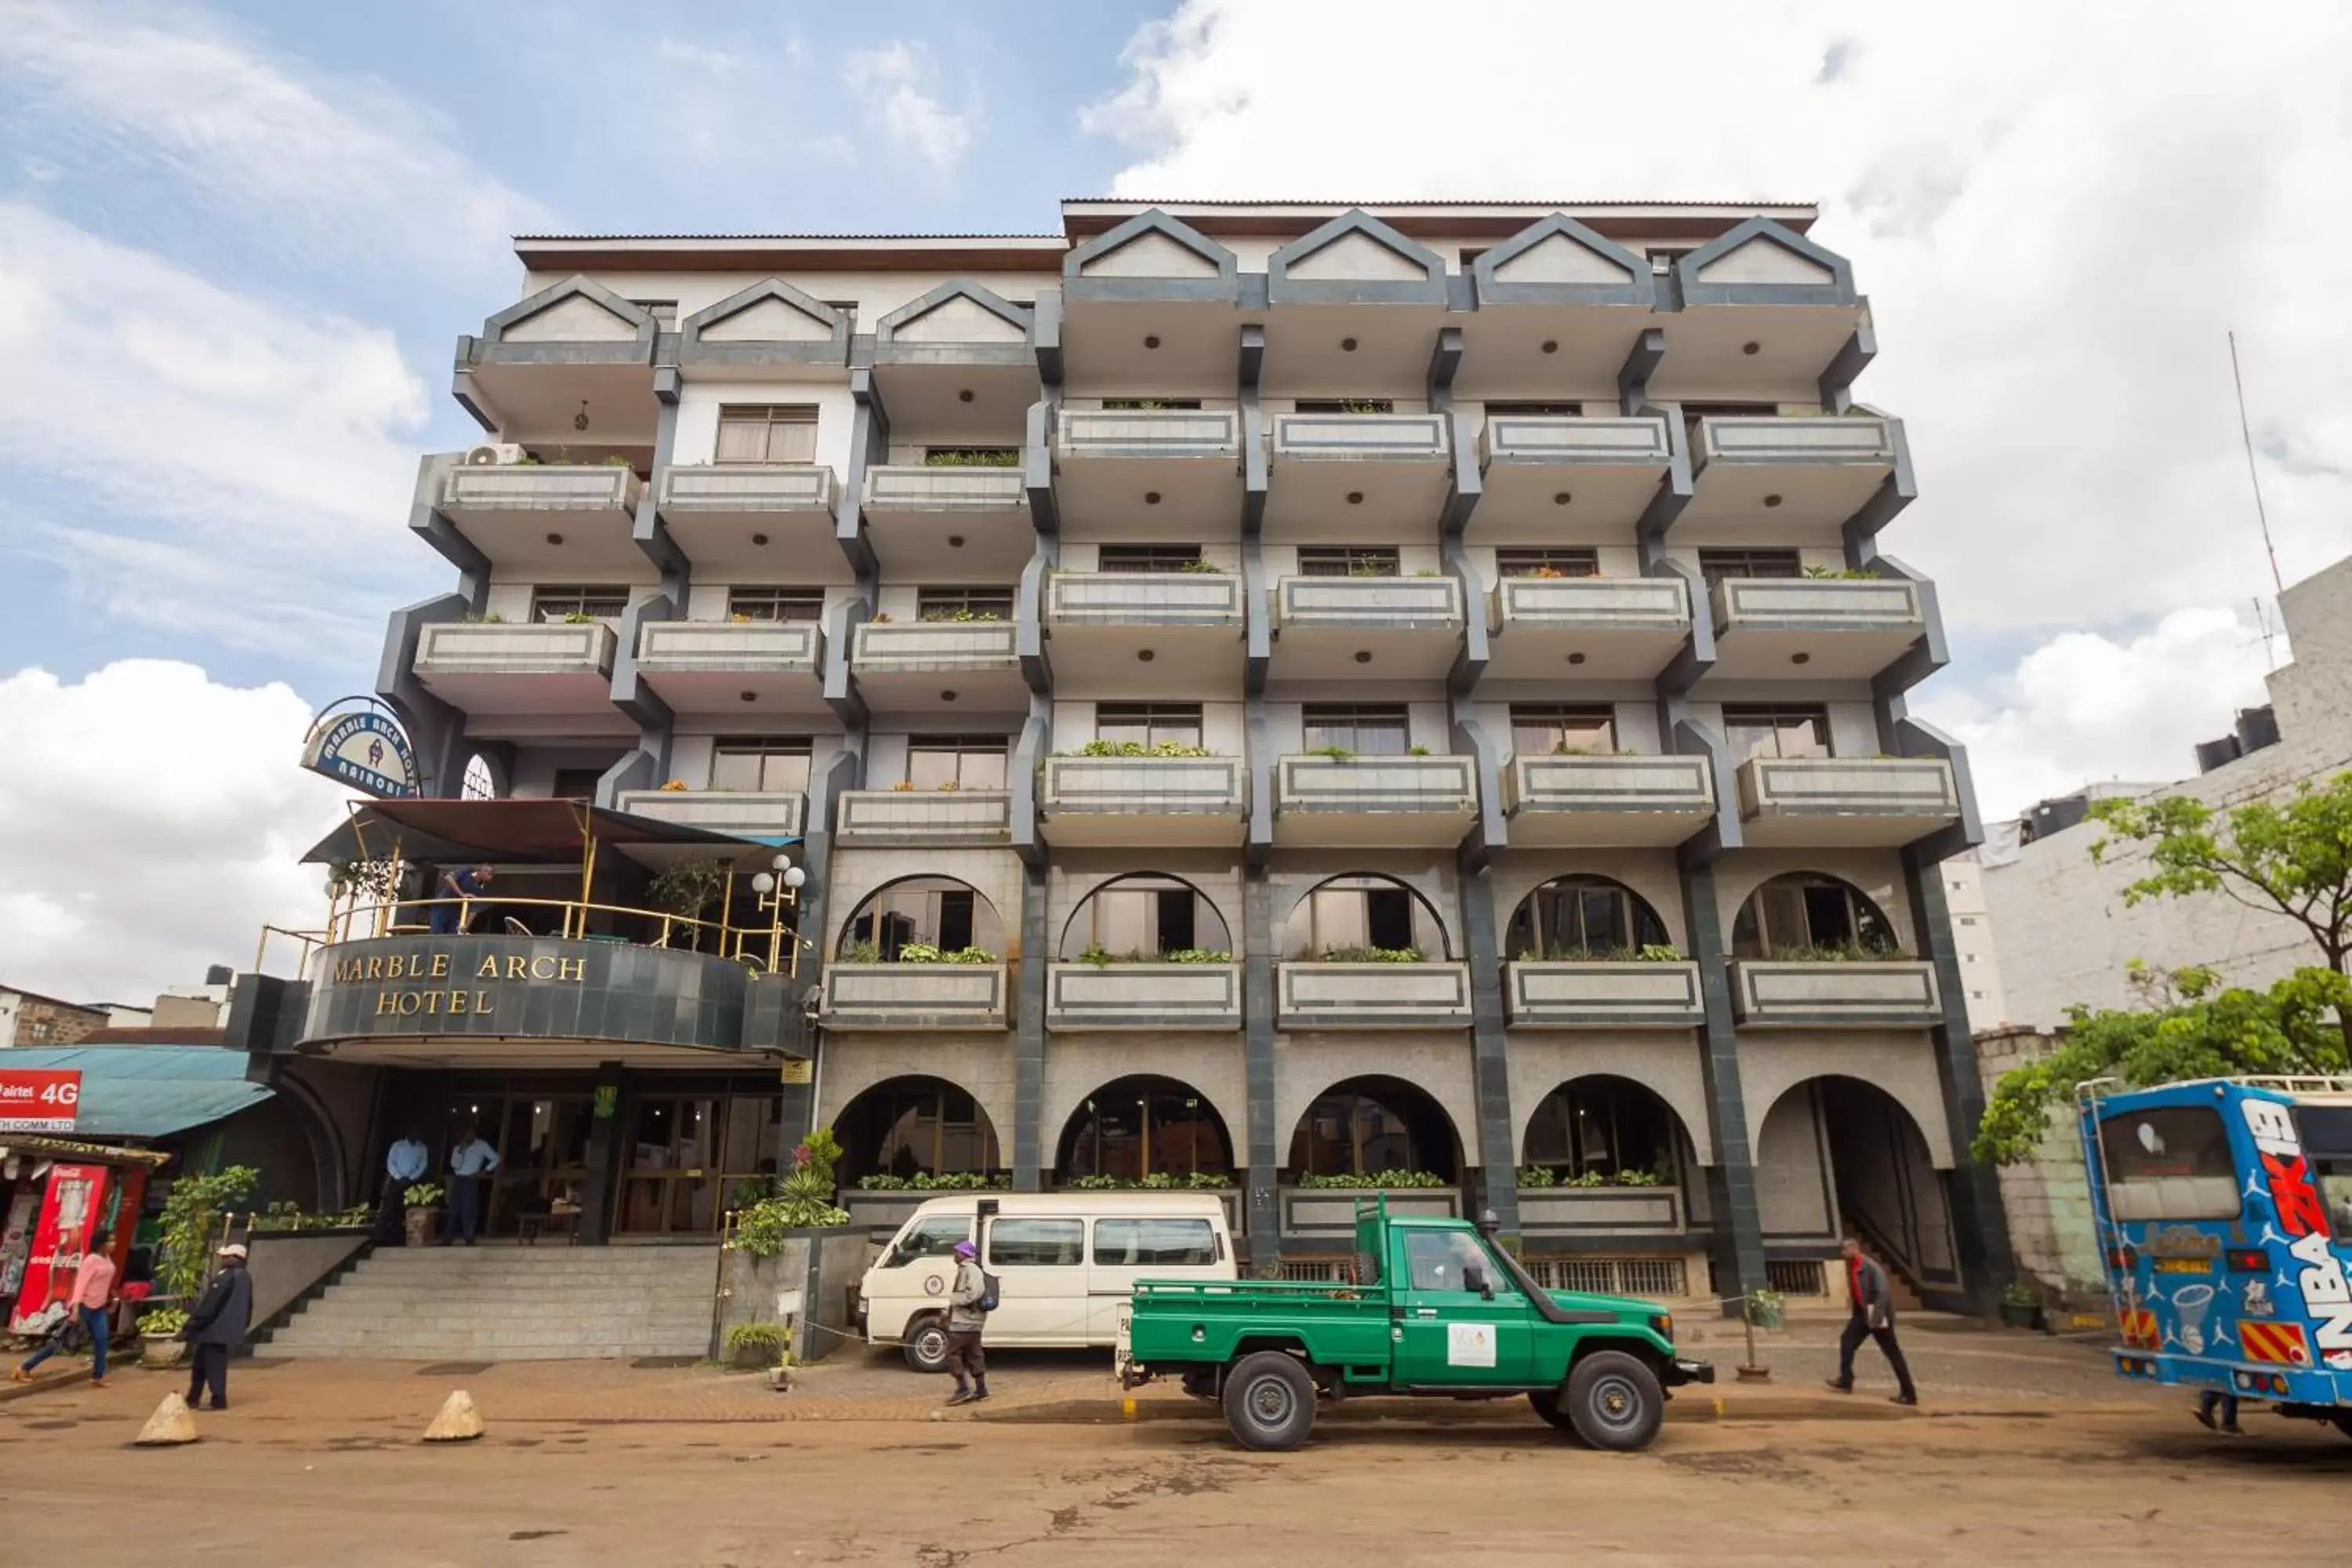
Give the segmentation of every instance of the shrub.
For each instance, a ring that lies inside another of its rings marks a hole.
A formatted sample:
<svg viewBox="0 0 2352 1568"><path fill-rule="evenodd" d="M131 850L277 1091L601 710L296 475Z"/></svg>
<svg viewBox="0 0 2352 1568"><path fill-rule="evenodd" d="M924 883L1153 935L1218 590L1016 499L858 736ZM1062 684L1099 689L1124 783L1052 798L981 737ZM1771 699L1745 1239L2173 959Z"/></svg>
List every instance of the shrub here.
<svg viewBox="0 0 2352 1568"><path fill-rule="evenodd" d="M1373 1173L1337 1173L1326 1174L1310 1173L1300 1175L1297 1185L1307 1188L1344 1189L1411 1189L1441 1188L1450 1184L1443 1178L1430 1172L1391 1169Z"/></svg>

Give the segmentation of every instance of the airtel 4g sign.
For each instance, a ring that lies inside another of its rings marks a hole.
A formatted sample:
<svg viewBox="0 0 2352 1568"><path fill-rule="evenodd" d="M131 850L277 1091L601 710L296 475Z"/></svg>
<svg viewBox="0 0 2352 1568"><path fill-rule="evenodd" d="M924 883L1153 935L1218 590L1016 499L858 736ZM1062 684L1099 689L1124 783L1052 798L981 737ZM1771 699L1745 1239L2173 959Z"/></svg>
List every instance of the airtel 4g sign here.
<svg viewBox="0 0 2352 1568"><path fill-rule="evenodd" d="M82 1074L78 1070L0 1068L0 1133L70 1133L76 1130Z"/></svg>

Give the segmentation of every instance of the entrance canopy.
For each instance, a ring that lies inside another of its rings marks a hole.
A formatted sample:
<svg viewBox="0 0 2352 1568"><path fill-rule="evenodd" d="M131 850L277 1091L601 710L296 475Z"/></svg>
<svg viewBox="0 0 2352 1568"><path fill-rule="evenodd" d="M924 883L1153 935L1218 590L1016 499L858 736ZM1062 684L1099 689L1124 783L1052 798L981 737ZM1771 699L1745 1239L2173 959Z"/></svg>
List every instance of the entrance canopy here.
<svg viewBox="0 0 2352 1568"><path fill-rule="evenodd" d="M581 800L536 798L472 799L383 799L354 805L350 819L314 846L304 857L305 863L333 864L390 858L394 846L409 862L578 865L590 840L646 864L660 865L685 853L763 864L776 853L775 846L641 816L605 810Z"/></svg>

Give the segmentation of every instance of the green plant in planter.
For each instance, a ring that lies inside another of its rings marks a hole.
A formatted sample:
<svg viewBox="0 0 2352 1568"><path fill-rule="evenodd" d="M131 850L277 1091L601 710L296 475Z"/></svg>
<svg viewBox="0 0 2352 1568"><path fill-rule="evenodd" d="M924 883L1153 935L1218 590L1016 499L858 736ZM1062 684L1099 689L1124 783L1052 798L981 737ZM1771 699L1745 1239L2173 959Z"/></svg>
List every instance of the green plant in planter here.
<svg viewBox="0 0 2352 1568"><path fill-rule="evenodd" d="M1407 754L1415 757L1425 757L1432 754L1430 750L1427 746L1420 744L1413 744L1408 747Z"/></svg>
<svg viewBox="0 0 2352 1568"><path fill-rule="evenodd" d="M657 874L648 885L647 897L654 907L686 919L698 921L723 895L730 880L729 864L715 858L695 858L676 861Z"/></svg>
<svg viewBox="0 0 2352 1568"><path fill-rule="evenodd" d="M634 468L631 460L625 457L618 454L607 455L602 461L604 467Z"/></svg>
<svg viewBox="0 0 2352 1568"><path fill-rule="evenodd" d="M2000 1299L2001 1306L2012 1308L2033 1309L2039 1308L2041 1300L2038 1294L2021 1280L2013 1280L2003 1289Z"/></svg>
<svg viewBox="0 0 2352 1568"><path fill-rule="evenodd" d="M922 465L930 468L954 468L968 467L1003 468L1019 468L1022 462L1022 452L1013 449L974 447L935 447L927 449Z"/></svg>
<svg viewBox="0 0 2352 1568"><path fill-rule="evenodd" d="M730 1359L740 1363L751 1363L765 1365L787 1364L789 1361L790 1330L785 1324L773 1322L751 1322L734 1325L728 1330L723 1344Z"/></svg>
<svg viewBox="0 0 2352 1568"><path fill-rule="evenodd" d="M1203 560L1197 559L1183 563L1179 569L1181 574L1218 574L1222 569L1215 565Z"/></svg>
<svg viewBox="0 0 2352 1568"><path fill-rule="evenodd" d="M1638 1169L1618 1171L1613 1177L1613 1184L1625 1187L1654 1187L1667 1184L1666 1177L1656 1172Z"/></svg>
<svg viewBox="0 0 2352 1568"><path fill-rule="evenodd" d="M1549 1166L1531 1164L1520 1167L1517 1173L1517 1184L1522 1188L1542 1188L1555 1186L1559 1180L1557 1173Z"/></svg>
<svg viewBox="0 0 2352 1568"><path fill-rule="evenodd" d="M1585 1170L1572 1176L1564 1176L1559 1184L1563 1186L1580 1188L1598 1188L1608 1184L1608 1178L1599 1170Z"/></svg>
<svg viewBox="0 0 2352 1568"><path fill-rule="evenodd" d="M878 943L871 940L850 942L842 949L841 962L855 963L875 963L882 961Z"/></svg>
<svg viewBox="0 0 2352 1568"><path fill-rule="evenodd" d="M1416 963L1426 961L1423 950L1416 947L1390 948L1359 945L1329 947L1321 953L1321 961L1330 963Z"/></svg>
<svg viewBox="0 0 2352 1568"><path fill-rule="evenodd" d="M1656 943L1644 943L1636 949L1633 955L1637 961L1646 963L1677 963L1685 961L1685 955L1676 947L1671 944Z"/></svg>
<svg viewBox="0 0 2352 1568"><path fill-rule="evenodd" d="M208 1175L182 1175L171 1184L161 1217L161 1262L155 1272L163 1295L174 1298L192 1298L205 1279L220 1216L247 1202L258 1184L259 1173L254 1166L236 1165Z"/></svg>
<svg viewBox="0 0 2352 1568"><path fill-rule="evenodd" d="M190 1315L187 1310L176 1308L158 1308L142 1311L137 1321L138 1331L142 1337L163 1339L174 1337L185 1328Z"/></svg>
<svg viewBox="0 0 2352 1568"><path fill-rule="evenodd" d="M437 1205L446 1194L442 1186L430 1183L417 1183L405 1187L403 1194L404 1206L412 1208L428 1208Z"/></svg>
<svg viewBox="0 0 2352 1568"><path fill-rule="evenodd" d="M489 613L469 612L459 618L463 624L506 624L506 617L501 614L493 612Z"/></svg>
<svg viewBox="0 0 2352 1568"><path fill-rule="evenodd" d="M1336 744L1312 750L1303 754L1310 756L1322 757L1337 762L1346 762L1353 759L1355 754L1350 749Z"/></svg>
<svg viewBox="0 0 2352 1568"><path fill-rule="evenodd" d="M1335 1173L1327 1174L1308 1173L1300 1176L1298 1185L1304 1188L1340 1189L1419 1189L1440 1188L1449 1185L1444 1179L1430 1172L1389 1169L1371 1173Z"/></svg>
<svg viewBox="0 0 2352 1568"><path fill-rule="evenodd" d="M1785 1323L1785 1298L1777 1290L1765 1287L1752 1290L1747 1296L1744 1309L1748 1321L1758 1328L1777 1329Z"/></svg>
<svg viewBox="0 0 2352 1568"><path fill-rule="evenodd" d="M903 963L926 964L992 964L999 962L996 954L976 946L950 951L930 943L915 942L903 945L898 952L897 962Z"/></svg>
<svg viewBox="0 0 2352 1568"><path fill-rule="evenodd" d="M1058 755L1097 758L1134 758L1138 757L1199 758L1213 755L1205 746L1172 741L1147 744L1139 742L1096 739L1088 742L1073 752L1063 752Z"/></svg>
<svg viewBox="0 0 2352 1568"><path fill-rule="evenodd" d="M562 624L570 625L590 625L596 624L598 617L585 613L578 612L566 613L562 618Z"/></svg>

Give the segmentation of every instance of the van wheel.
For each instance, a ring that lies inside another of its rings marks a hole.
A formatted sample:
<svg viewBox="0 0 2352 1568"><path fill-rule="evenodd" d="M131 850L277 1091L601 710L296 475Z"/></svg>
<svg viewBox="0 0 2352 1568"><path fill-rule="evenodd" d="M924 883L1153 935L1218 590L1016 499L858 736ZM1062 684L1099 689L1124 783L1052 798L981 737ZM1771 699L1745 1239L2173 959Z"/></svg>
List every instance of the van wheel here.
<svg viewBox="0 0 2352 1568"><path fill-rule="evenodd" d="M942 1321L938 1316L927 1316L909 1325L902 1339L904 1357L911 1369L919 1373L932 1374L944 1373L948 1367L948 1336Z"/></svg>
<svg viewBox="0 0 2352 1568"><path fill-rule="evenodd" d="M1566 1408L1577 1436L1597 1448L1623 1451L1643 1448L1654 1440L1663 1420L1664 1391L1652 1369L1636 1357L1621 1352L1601 1350L1578 1361L1568 1378Z"/></svg>
<svg viewBox="0 0 2352 1568"><path fill-rule="evenodd" d="M1528 1396L1529 1404L1538 1416L1548 1425L1567 1434L1578 1440L1581 1439L1567 1409L1562 1405L1559 1390L1531 1391Z"/></svg>
<svg viewBox="0 0 2352 1568"><path fill-rule="evenodd" d="M1243 1358L1227 1375L1223 1403L1229 1428L1243 1447L1256 1450L1288 1450L1305 1443L1315 1420L1316 1386L1298 1359L1282 1352L1259 1352Z"/></svg>

